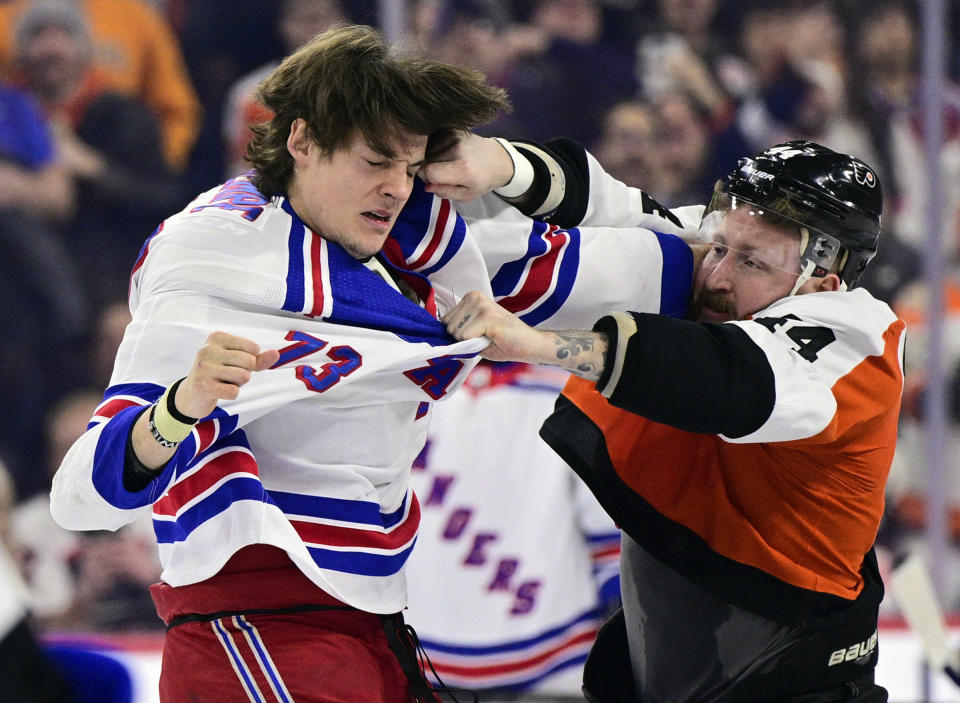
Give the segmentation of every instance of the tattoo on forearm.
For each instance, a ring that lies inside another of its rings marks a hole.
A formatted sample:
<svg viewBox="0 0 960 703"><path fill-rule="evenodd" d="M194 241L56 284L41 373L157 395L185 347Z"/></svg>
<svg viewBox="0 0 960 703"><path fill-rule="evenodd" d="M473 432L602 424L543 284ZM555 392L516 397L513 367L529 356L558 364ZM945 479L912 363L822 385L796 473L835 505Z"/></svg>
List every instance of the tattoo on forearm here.
<svg viewBox="0 0 960 703"><path fill-rule="evenodd" d="M599 379L603 366L603 350L599 342L601 341L597 334L585 332L565 332L556 332L557 338L555 342L557 346L555 352L559 365L577 375L592 380Z"/></svg>

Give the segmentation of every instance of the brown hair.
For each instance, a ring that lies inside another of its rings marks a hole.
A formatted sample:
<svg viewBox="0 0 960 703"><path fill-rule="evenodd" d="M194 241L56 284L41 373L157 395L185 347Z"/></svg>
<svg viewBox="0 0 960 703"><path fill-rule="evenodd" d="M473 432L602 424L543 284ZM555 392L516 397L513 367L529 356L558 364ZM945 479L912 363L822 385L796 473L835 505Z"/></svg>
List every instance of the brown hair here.
<svg viewBox="0 0 960 703"><path fill-rule="evenodd" d="M488 84L481 73L451 64L392 54L375 29L351 24L323 32L287 58L258 88L258 99L273 112L272 120L253 126L254 137L247 147L247 157L254 169L253 183L265 196L283 194L293 173L293 160L285 145L293 122L298 118L304 119L312 139L328 154L347 144L357 131L373 149L389 157L395 156L390 146L403 132L415 135L433 135L450 130L467 130L491 120L499 111L510 109L505 92Z"/></svg>

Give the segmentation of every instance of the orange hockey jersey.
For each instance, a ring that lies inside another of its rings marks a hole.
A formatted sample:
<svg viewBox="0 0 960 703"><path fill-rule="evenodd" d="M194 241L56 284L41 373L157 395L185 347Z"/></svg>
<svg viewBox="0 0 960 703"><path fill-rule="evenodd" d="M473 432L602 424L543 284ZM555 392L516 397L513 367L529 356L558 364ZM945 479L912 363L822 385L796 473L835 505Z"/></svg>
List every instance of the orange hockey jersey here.
<svg viewBox="0 0 960 703"><path fill-rule="evenodd" d="M693 432L657 422L617 406L631 406L628 396L645 393L641 385L624 392L639 369L629 366L639 358L628 351L619 355L623 367L598 390L583 378L570 380L554 414L545 424L541 435L579 472L623 530L647 550L714 595L786 624L816 627L816 620L841 610L865 590L865 568L883 512L884 486L894 451L902 383L903 324L887 307L863 291L808 294L778 301L748 321L734 322L763 354L772 372L773 407L755 430L737 438ZM626 349L631 337L651 332L644 330L620 337L618 347ZM677 378L678 392L690 393L686 379Z"/></svg>

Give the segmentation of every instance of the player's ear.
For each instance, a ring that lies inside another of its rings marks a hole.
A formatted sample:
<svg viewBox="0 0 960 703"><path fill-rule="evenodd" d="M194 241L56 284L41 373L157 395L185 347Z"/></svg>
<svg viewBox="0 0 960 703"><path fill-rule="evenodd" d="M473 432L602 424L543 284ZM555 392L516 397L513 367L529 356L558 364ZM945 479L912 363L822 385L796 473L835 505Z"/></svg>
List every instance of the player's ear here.
<svg viewBox="0 0 960 703"><path fill-rule="evenodd" d="M288 151L294 159L298 163L308 158L310 153L310 149L314 142L311 138L309 127L303 118L297 118L292 122L287 141L287 147Z"/></svg>
<svg viewBox="0 0 960 703"><path fill-rule="evenodd" d="M838 275L834 273L829 273L821 279L817 288L817 292L830 291L835 291L840 289L841 281Z"/></svg>

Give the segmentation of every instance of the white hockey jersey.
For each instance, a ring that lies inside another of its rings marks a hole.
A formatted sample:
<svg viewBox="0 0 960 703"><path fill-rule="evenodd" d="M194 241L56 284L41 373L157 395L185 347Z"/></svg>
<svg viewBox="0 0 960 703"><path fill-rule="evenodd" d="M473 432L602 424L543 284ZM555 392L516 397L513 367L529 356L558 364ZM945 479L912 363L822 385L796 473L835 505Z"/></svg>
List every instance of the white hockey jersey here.
<svg viewBox="0 0 960 703"><path fill-rule="evenodd" d="M545 690L575 696L580 692L583 665L605 610L619 601L619 531L574 472L543 442L538 433L568 375L558 369L517 364L481 364L472 371L461 391L434 409L426 446L414 464L411 482L421 502L421 527L418 545L410 560L407 621L414 626L436 672L446 685L475 689Z"/></svg>
<svg viewBox="0 0 960 703"><path fill-rule="evenodd" d="M215 574L232 554L246 544L265 543L281 547L310 579L342 601L369 612L397 612L407 603L403 568L416 540L421 508L409 485L410 466L425 442L430 404L459 387L486 340L453 341L437 318L468 290L490 291L490 277L498 294L535 324L587 327L611 308L674 312L684 309L690 282L689 250L678 238L648 230L560 230L521 218L475 223L472 233L446 200L426 194L419 182L384 248L383 257L417 293L423 305L413 303L342 248L309 231L284 198L267 199L242 175L204 194L161 225L144 246L131 278L130 305L133 318L120 347L110 385L87 431L68 452L54 480L50 505L56 521L70 529L113 529L151 511L166 582L175 586L198 582ZM234 401L225 401L196 427L156 480L139 492L126 492L122 479L125 442L138 413L188 370L197 349L214 330L224 330L282 352L276 367L253 375Z"/></svg>

